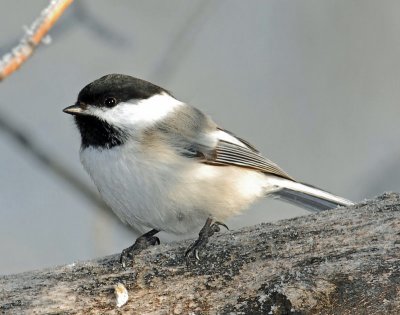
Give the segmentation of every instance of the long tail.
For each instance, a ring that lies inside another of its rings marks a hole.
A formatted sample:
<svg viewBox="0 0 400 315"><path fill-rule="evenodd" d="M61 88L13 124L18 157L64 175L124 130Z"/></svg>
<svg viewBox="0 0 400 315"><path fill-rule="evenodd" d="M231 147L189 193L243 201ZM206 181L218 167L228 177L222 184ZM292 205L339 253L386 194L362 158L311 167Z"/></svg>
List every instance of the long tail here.
<svg viewBox="0 0 400 315"><path fill-rule="evenodd" d="M346 206L353 205L354 203L344 198L335 195L315 187L305 184L278 177L275 177L273 181L279 188L272 192L272 197L278 198L311 211L316 212L335 208L339 206Z"/></svg>

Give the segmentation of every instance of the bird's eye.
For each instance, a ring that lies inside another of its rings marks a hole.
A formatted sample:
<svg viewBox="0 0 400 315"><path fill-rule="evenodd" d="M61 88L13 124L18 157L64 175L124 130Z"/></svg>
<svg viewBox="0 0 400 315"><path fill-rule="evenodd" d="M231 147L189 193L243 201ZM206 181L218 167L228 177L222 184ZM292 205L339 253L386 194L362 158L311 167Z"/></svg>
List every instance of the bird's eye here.
<svg viewBox="0 0 400 315"><path fill-rule="evenodd" d="M116 98L112 97L107 97L104 101L104 105L108 107L112 107L116 105L117 103L117 102Z"/></svg>

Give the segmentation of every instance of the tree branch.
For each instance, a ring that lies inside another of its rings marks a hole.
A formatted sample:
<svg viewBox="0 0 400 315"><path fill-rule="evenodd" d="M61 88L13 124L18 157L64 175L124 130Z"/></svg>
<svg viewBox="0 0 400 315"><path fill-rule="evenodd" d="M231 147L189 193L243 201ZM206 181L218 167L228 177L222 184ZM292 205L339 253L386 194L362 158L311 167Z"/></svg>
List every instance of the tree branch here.
<svg viewBox="0 0 400 315"><path fill-rule="evenodd" d="M43 40L48 32L73 1L74 0L52 0L47 8L43 10L38 18L32 23L31 27L27 29L25 34L21 40L18 46L13 49L11 53L4 55L0 61L0 81L3 80L15 71L32 55L35 49Z"/></svg>
<svg viewBox="0 0 400 315"><path fill-rule="evenodd" d="M213 239L200 263L186 267L183 254L190 241L158 246L143 252L135 258L133 269L122 270L115 256L38 271L0 277L0 311L6 314L32 313L39 314L57 313L70 314L223 314L231 313L238 314L400 314L400 249L400 194L386 194L373 200L346 208L342 208L269 224L264 224L218 235ZM129 298L125 305L124 290L128 290ZM115 298L115 291L119 292L119 308Z"/></svg>

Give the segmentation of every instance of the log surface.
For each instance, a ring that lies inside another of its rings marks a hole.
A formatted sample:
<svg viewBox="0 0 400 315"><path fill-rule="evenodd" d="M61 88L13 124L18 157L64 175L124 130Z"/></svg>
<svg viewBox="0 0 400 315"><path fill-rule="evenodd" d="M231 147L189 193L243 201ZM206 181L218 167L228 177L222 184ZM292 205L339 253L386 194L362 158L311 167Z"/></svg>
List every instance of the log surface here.
<svg viewBox="0 0 400 315"><path fill-rule="evenodd" d="M48 269L0 277L0 314L236 314L400 314L400 194L390 193L348 208L341 208L287 220L250 227L213 236L199 263L186 267L183 254L191 241L161 245L144 251L134 259L133 267L125 270L119 265L117 255ZM117 308L114 287L120 282L128 289L129 299L125 305Z"/></svg>

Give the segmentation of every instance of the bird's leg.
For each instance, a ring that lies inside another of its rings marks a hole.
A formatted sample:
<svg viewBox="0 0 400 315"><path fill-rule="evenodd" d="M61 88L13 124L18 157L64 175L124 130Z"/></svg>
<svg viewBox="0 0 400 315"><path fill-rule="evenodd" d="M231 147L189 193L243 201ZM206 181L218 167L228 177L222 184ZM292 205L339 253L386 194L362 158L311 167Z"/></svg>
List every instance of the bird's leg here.
<svg viewBox="0 0 400 315"><path fill-rule="evenodd" d="M125 267L127 262L131 260L134 256L135 255L141 251L151 246L157 245L161 244L160 243L159 237L153 236L159 232L159 231L155 229L153 229L148 232L138 237L133 245L123 250L120 257L120 262L125 269Z"/></svg>
<svg viewBox="0 0 400 315"><path fill-rule="evenodd" d="M208 242L209 237L210 237L215 233L220 231L220 226L224 226L228 231L230 229L223 223L216 221L215 222L212 218L208 218L205 224L201 230L200 230L198 239L186 250L185 255L187 264L191 263L190 262L190 257L193 256L198 260L200 260L199 256L199 252L205 247Z"/></svg>

